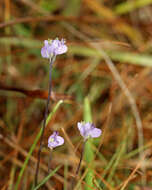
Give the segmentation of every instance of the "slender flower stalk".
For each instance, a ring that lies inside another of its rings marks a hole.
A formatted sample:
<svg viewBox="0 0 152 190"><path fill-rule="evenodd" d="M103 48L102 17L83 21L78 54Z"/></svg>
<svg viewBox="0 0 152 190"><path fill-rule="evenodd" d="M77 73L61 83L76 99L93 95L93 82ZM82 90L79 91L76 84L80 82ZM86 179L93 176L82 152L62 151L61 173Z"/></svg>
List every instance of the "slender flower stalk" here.
<svg viewBox="0 0 152 190"><path fill-rule="evenodd" d="M35 176L35 186L37 185L38 181L38 175L39 171L40 159L42 149L42 145L43 139L46 123L47 115L48 115L48 111L50 100L51 93L52 87L52 75L51 77L52 71L52 66L56 58L56 56L65 53L67 50L67 46L65 45L65 41L63 38L60 42L57 37L55 40L46 40L44 41L44 45L41 50L41 54L43 58L45 58L49 59L50 63L49 76L49 82L48 97L47 99L45 111L43 124L42 129L42 133L40 139L40 146L38 152L38 156L36 169Z"/></svg>
<svg viewBox="0 0 152 190"><path fill-rule="evenodd" d="M52 156L52 150L50 150L50 153L48 163L48 173L50 173L51 164Z"/></svg>
<svg viewBox="0 0 152 190"><path fill-rule="evenodd" d="M83 144L81 154L80 159L76 172L76 177L78 175L81 164L83 158L85 146L87 140L85 140Z"/></svg>
<svg viewBox="0 0 152 190"><path fill-rule="evenodd" d="M35 178L35 186L37 185L38 175L40 162L40 158L43 145L42 142L43 142L43 138L45 129L47 116L48 114L48 110L50 99L51 94L52 82L51 71L52 73L52 66L53 62L55 59L54 60L52 56L52 60L51 58L50 63L49 80L49 84L48 97L46 104L45 112L44 117L42 129L42 133L40 139L40 146L38 152L38 157L36 169Z"/></svg>

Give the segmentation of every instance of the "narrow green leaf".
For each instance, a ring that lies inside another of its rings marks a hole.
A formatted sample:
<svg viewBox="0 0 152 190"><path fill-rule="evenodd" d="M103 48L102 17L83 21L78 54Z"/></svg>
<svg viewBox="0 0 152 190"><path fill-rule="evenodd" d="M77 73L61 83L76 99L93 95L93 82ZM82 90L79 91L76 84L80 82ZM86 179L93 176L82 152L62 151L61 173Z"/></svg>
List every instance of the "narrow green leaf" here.
<svg viewBox="0 0 152 190"><path fill-rule="evenodd" d="M61 168L61 166L57 166L59 167L55 167L57 168L55 169L51 172L50 173L50 174L43 179L42 182L41 182L33 189L36 190L40 188L40 187L46 183L49 179L51 177Z"/></svg>
<svg viewBox="0 0 152 190"><path fill-rule="evenodd" d="M93 163L91 163L93 161L94 157L94 153L92 147L93 140L92 139L88 139L85 145L84 156L84 158L88 166L89 166L88 171L86 175L85 180L86 184L88 184L88 186L85 186L85 190L91 190L90 186L91 187L93 187L93 182L94 174L92 169L90 169L93 168ZM90 103L88 98L85 98L84 103L84 121L87 122L92 122L91 109ZM91 164L91 168L90 168L90 164Z"/></svg>
<svg viewBox="0 0 152 190"><path fill-rule="evenodd" d="M128 0L129 1L124 1L124 2L116 6L115 11L116 13L120 15L120 14L124 14L132 11L138 8L140 8L148 5L152 3L152 0L136 0L132 1Z"/></svg>
<svg viewBox="0 0 152 190"><path fill-rule="evenodd" d="M21 169L19 173L19 175L17 179L16 185L15 186L15 190L18 190L18 187L24 172L30 158L36 146L36 144L37 144L42 133L42 126L41 128L34 141L34 142L31 147L25 160ZM49 115L47 119L46 124L47 125L50 120L55 112L56 112L59 107L63 102L63 100L60 100L55 106L52 111Z"/></svg>

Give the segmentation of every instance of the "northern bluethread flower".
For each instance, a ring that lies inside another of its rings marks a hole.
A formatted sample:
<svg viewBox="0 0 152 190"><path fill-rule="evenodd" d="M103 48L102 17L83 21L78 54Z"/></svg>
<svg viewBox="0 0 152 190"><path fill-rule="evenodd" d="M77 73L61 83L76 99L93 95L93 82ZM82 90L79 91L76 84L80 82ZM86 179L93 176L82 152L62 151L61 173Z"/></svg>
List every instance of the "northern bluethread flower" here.
<svg viewBox="0 0 152 190"><path fill-rule="evenodd" d="M53 132L53 134L49 137L48 142L48 147L51 149L56 148L54 147L61 146L64 142L64 138L63 138L60 136L59 136L57 131Z"/></svg>
<svg viewBox="0 0 152 190"><path fill-rule="evenodd" d="M81 135L83 136L84 140L87 140L89 138L96 138L100 136L102 132L100 129L96 128L94 124L89 122L85 123L86 122L78 122L77 126L79 130Z"/></svg>
<svg viewBox="0 0 152 190"><path fill-rule="evenodd" d="M58 38L54 39L56 40L46 40L44 41L44 45L41 50L41 54L43 58L45 58L49 59L50 65L49 79L49 83L48 96L46 105L44 119L42 129L42 133L40 139L40 147L38 153L38 158L35 175L35 186L37 186L38 178L39 168L40 162L40 158L42 146L42 143L45 129L47 116L51 93L52 85L52 74L51 76L52 70L52 66L55 60L57 55L62 54L66 52L68 48L67 47L65 44L65 40L64 39L58 40ZM58 134L59 133L55 132L49 137L48 143L48 147L52 149L57 146L59 146L63 144L64 143L64 139L62 137L58 136ZM50 166L49 167L50 169Z"/></svg>
<svg viewBox="0 0 152 190"><path fill-rule="evenodd" d="M68 49L66 45L65 46L65 41L64 39L58 40L58 38L54 39L56 40L46 40L44 41L44 45L41 50L41 54L43 58L47 58L49 59L53 56L54 56L65 53L65 51L66 53Z"/></svg>

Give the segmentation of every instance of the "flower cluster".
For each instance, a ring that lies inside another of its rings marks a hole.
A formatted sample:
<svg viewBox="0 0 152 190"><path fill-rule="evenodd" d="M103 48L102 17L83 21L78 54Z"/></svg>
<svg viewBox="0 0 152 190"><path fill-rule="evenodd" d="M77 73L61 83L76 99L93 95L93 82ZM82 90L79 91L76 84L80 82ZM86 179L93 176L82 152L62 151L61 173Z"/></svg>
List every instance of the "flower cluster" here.
<svg viewBox="0 0 152 190"><path fill-rule="evenodd" d="M65 46L65 41L64 39L58 40L58 38L54 39L56 40L46 40L44 41L44 45L41 50L41 54L43 58L45 58L49 59L53 56L59 55L64 53L67 52L67 48L68 49L66 45Z"/></svg>

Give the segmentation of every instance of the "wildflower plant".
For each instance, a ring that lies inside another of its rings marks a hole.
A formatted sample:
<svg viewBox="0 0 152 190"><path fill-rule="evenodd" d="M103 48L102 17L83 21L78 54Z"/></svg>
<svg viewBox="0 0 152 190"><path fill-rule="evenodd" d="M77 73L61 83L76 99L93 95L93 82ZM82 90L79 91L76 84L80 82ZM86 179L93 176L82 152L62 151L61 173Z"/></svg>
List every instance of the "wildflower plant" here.
<svg viewBox="0 0 152 190"><path fill-rule="evenodd" d="M89 138L95 138L100 137L100 136L102 133L101 129L96 128L94 124L89 122L78 122L77 126L80 132L80 133L84 140L84 142L81 154L80 160L76 171L76 176L79 172L79 171L81 164L84 152L84 150L86 142Z"/></svg>
<svg viewBox="0 0 152 190"><path fill-rule="evenodd" d="M59 55L67 52L68 49L66 45L65 44L65 40L63 39L59 40L57 37L55 40L46 40L44 41L44 45L41 50L41 54L43 58L49 59L50 66L49 73L49 82L48 97L47 99L45 111L43 124L42 129L42 133L40 139L40 145L38 153L38 159L36 168L35 179L35 186L37 185L39 169L40 159L41 152L42 148L42 144L43 140L44 132L46 124L46 121L48 113L48 109L50 100L52 85L52 76L51 78L52 70L52 66L55 61L57 55ZM54 138L57 138L55 139L59 140L59 145L61 142L61 138L55 133L53 134L55 135ZM51 145L51 142L48 144ZM62 142L64 142L63 140L62 138ZM51 137L52 139L56 140ZM57 141L53 141L55 142Z"/></svg>

